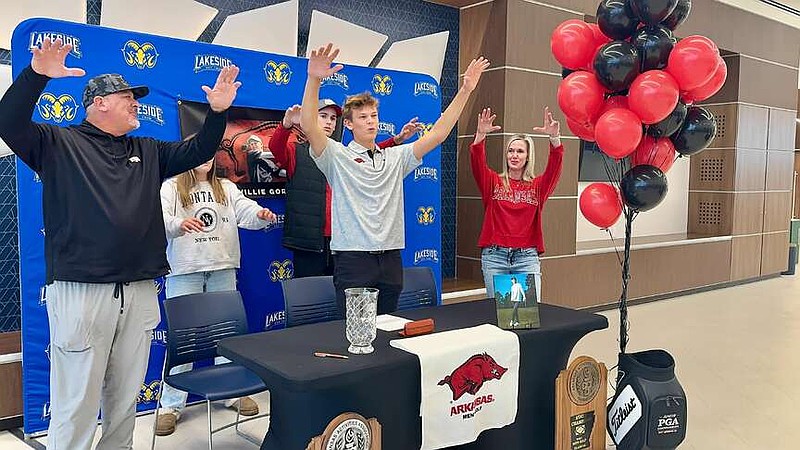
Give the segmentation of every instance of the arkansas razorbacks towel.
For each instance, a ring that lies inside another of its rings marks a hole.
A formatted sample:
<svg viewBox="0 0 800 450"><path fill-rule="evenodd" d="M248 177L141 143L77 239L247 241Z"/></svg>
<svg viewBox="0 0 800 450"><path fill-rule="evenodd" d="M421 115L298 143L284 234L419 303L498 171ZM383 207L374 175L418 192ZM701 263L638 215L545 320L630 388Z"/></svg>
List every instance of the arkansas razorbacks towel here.
<svg viewBox="0 0 800 450"><path fill-rule="evenodd" d="M519 342L516 333L502 330L494 325L485 324L475 327L438 333L405 339L392 340L390 344L394 347L417 355L420 361L421 373L421 386L422 450L436 449L473 442L483 430L503 427L515 422L518 406L519 368Z"/></svg>

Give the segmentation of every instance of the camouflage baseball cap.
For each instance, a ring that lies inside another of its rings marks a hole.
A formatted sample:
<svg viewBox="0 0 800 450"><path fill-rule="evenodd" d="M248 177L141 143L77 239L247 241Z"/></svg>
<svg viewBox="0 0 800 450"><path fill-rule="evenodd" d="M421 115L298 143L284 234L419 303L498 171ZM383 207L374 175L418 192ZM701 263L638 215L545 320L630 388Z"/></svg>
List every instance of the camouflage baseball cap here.
<svg viewBox="0 0 800 450"><path fill-rule="evenodd" d="M88 81L83 93L83 103L84 107L90 106L96 96L104 96L123 91L131 90L136 99L146 96L149 92L149 88L143 85L137 86L132 86L119 74L103 74L93 78Z"/></svg>

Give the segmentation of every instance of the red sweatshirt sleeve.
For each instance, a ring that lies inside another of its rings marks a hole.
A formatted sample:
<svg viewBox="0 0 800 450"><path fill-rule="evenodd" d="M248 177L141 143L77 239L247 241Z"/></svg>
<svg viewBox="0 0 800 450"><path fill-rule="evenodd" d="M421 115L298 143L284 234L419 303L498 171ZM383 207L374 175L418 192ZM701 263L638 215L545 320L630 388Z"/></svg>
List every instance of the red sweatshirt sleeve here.
<svg viewBox="0 0 800 450"><path fill-rule="evenodd" d="M540 204L543 204L552 194L560 178L562 172L564 148L562 144L555 148L551 143L548 161L544 172L539 178L539 190Z"/></svg>
<svg viewBox="0 0 800 450"><path fill-rule="evenodd" d="M292 177L295 171L296 163L295 144L288 141L292 130L283 127L280 123L272 135L269 142L268 147L272 153L279 165L287 170L288 177Z"/></svg>
<svg viewBox="0 0 800 450"><path fill-rule="evenodd" d="M494 180L497 175L494 171L490 169L487 163L485 151L485 139L477 144L471 144L470 147L472 172L482 196L485 202L492 197L492 187Z"/></svg>
<svg viewBox="0 0 800 450"><path fill-rule="evenodd" d="M395 146L397 145L395 141L394 142L394 137L391 137L387 139L378 143L377 145L380 149L384 149Z"/></svg>

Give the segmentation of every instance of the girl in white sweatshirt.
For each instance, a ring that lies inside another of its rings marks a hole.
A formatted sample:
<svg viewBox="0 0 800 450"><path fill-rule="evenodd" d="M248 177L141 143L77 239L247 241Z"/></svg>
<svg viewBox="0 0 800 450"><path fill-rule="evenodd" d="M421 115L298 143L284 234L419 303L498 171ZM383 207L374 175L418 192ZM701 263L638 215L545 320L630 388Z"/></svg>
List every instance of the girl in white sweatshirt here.
<svg viewBox="0 0 800 450"><path fill-rule="evenodd" d="M238 227L249 229L262 229L275 220L275 215L241 193L234 183L216 176L214 159L164 182L161 189L161 202L168 242L167 257L171 270L166 280L166 297L170 298L187 294L217 291L236 290L236 270L240 264L240 251ZM159 415L156 431L160 436L173 433L181 411L185 406L187 394L164 384L160 403L166 409L165 414ZM247 397L238 400L243 415L254 415L258 413L258 405L251 399ZM169 374L185 372L191 369L191 364L174 367ZM217 364L228 361L223 358L217 358ZM236 402L229 402L228 406L236 406Z"/></svg>

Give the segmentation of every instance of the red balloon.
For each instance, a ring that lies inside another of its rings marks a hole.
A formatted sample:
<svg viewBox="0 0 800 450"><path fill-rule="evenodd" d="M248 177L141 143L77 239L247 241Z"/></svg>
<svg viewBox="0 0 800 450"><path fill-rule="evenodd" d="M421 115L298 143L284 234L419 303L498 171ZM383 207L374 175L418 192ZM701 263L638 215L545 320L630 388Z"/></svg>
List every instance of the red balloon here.
<svg viewBox="0 0 800 450"><path fill-rule="evenodd" d="M595 137L597 144L605 154L615 159L620 159L627 156L635 150L641 141L642 135L642 124L640 120L634 113L629 110L620 108L615 108L604 113L597 121L595 125Z"/></svg>
<svg viewBox="0 0 800 450"><path fill-rule="evenodd" d="M593 123L595 119L599 114L604 102L604 89L594 75L588 72L582 71L578 71L572 73L562 80L559 86L557 95L559 107L566 116L579 123Z"/></svg>
<svg viewBox="0 0 800 450"><path fill-rule="evenodd" d="M613 40L612 38L605 35L601 30L598 24L594 23L589 23L588 25L591 29L594 37L595 45L598 47L603 45Z"/></svg>
<svg viewBox="0 0 800 450"><path fill-rule="evenodd" d="M622 211L622 203L620 195L615 187L607 183L592 183L586 187L579 197L579 206L582 213L587 220L600 228L605 229L615 224L621 215Z"/></svg>
<svg viewBox="0 0 800 450"><path fill-rule="evenodd" d="M628 94L630 109L646 124L655 124L665 119L676 107L680 94L678 85L672 75L660 70L651 70L639 75L632 83Z"/></svg>
<svg viewBox="0 0 800 450"><path fill-rule="evenodd" d="M683 98L686 103L693 103L705 100L717 93L725 83L727 76L727 66L723 59L720 57L716 71L709 81L705 84L691 91L684 93Z"/></svg>
<svg viewBox="0 0 800 450"><path fill-rule="evenodd" d="M594 47L591 58L583 69L592 72L594 71L594 67L593 62L597 53L602 46L613 40L607 36L602 32L597 24L593 23L589 23L588 25L591 29L593 33L594 39Z"/></svg>
<svg viewBox="0 0 800 450"><path fill-rule="evenodd" d="M583 140L591 142L595 142L594 132L595 134L594 127L590 122L585 124L574 121L567 116L567 123L568 127L572 132L576 136Z"/></svg>
<svg viewBox="0 0 800 450"><path fill-rule="evenodd" d="M588 66L596 48L594 35L590 26L581 20L575 19L571 19L563 22L554 29L551 35L551 51L558 62L563 66L569 69L578 69Z"/></svg>
<svg viewBox="0 0 800 450"><path fill-rule="evenodd" d="M718 65L719 51L716 45L709 39L703 36L690 36L679 41L670 53L666 70L674 77L683 92L693 90L707 83L714 74Z"/></svg>
<svg viewBox="0 0 800 450"><path fill-rule="evenodd" d="M637 148L631 155L632 166L645 165L651 165L659 168L662 172L666 173L672 166L676 157L676 152L673 142L668 138L654 138L646 134Z"/></svg>
<svg viewBox="0 0 800 450"><path fill-rule="evenodd" d="M601 110L600 115L611 109L618 108L629 109L629 104L627 96L619 95L615 95L617 96L612 96L606 99L603 107Z"/></svg>

